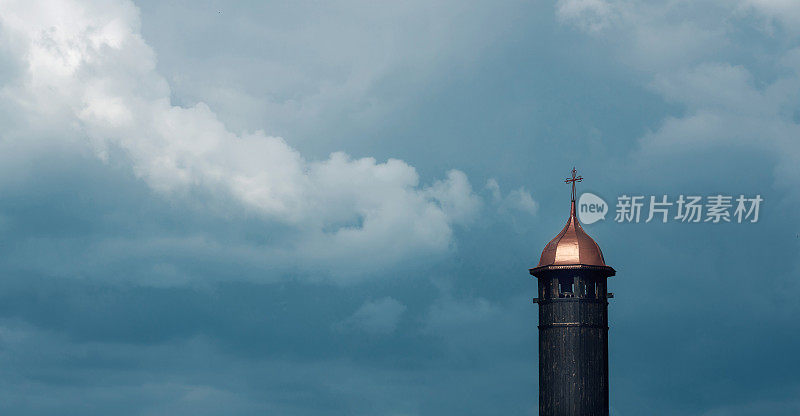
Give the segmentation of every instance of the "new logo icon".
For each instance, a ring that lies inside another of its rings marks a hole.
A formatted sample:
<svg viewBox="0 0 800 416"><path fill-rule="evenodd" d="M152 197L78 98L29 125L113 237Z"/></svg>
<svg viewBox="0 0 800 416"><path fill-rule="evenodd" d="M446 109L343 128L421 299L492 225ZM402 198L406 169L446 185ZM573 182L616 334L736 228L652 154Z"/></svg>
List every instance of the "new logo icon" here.
<svg viewBox="0 0 800 416"><path fill-rule="evenodd" d="M596 195L591 193L582 193L579 199L577 208L579 220L585 224L591 224L604 219L608 211L608 206L603 199Z"/></svg>

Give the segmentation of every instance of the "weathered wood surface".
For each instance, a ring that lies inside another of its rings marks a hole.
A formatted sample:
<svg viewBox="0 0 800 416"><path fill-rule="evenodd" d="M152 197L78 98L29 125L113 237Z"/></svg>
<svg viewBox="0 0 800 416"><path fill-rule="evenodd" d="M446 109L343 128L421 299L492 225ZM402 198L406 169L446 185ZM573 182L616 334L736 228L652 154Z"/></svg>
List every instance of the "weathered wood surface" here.
<svg viewBox="0 0 800 416"><path fill-rule="evenodd" d="M564 293L563 288L571 285L556 285L557 277L540 276L539 321L539 391L540 399L539 416L609 416L608 357L608 328L606 288L605 277L582 273L568 276L574 293ZM598 291L585 289L590 284ZM562 283L567 276L559 276Z"/></svg>

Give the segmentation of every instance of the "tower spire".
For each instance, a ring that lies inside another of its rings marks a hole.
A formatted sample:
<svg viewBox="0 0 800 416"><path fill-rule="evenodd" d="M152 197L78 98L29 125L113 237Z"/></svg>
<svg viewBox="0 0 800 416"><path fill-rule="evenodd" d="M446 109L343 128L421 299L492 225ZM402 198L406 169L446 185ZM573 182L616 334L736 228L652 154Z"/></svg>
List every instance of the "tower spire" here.
<svg viewBox="0 0 800 416"><path fill-rule="evenodd" d="M608 278L615 275L616 271L605 263L600 247L582 228L576 215L576 183L584 180L573 167L571 176L564 181L571 186L571 209L570 216L561 232L547 244L542 252L538 265L528 271L538 279L538 297L532 300L539 306L539 416L609 416L608 308L608 299L614 295L607 291Z"/></svg>

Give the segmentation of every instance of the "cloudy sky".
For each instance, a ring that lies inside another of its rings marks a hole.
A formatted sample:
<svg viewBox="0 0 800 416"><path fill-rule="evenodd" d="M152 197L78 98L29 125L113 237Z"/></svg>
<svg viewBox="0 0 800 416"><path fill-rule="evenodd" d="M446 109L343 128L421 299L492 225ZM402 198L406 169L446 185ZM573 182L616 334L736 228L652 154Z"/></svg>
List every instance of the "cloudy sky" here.
<svg viewBox="0 0 800 416"><path fill-rule="evenodd" d="M18 415L536 415L538 402L535 285L527 271L567 218L570 190L562 182L574 165L585 178L579 189L603 196L613 211L605 220L586 226L619 274L611 280L610 331L611 406L613 415L800 415L800 260L800 3L789 0L713 0L404 1L262 2L1 0L0 5L0 413ZM620 195L716 195L763 197L758 222L702 223L615 222L613 210Z"/></svg>

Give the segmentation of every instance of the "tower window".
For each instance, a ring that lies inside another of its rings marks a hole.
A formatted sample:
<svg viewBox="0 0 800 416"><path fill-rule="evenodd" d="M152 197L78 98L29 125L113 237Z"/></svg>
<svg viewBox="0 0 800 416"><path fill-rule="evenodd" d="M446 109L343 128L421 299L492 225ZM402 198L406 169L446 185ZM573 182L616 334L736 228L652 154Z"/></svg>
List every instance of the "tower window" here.
<svg viewBox="0 0 800 416"><path fill-rule="evenodd" d="M571 278L563 278L565 279L560 279L560 297L571 297L573 294L573 282Z"/></svg>

